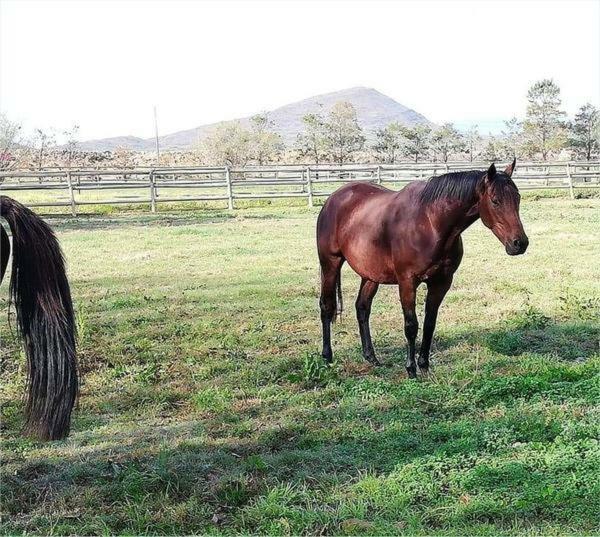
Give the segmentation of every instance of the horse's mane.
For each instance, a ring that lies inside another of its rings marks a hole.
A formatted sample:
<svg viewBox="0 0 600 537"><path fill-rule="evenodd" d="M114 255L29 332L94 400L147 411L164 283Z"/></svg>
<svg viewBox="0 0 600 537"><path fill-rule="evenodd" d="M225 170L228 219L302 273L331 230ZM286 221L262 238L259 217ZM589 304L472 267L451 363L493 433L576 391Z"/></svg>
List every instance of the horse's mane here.
<svg viewBox="0 0 600 537"><path fill-rule="evenodd" d="M476 171L456 172L448 173L428 179L423 190L420 192L420 199L423 204L431 203L439 199L454 199L467 202L473 198L478 182L482 179L486 172L474 170Z"/></svg>

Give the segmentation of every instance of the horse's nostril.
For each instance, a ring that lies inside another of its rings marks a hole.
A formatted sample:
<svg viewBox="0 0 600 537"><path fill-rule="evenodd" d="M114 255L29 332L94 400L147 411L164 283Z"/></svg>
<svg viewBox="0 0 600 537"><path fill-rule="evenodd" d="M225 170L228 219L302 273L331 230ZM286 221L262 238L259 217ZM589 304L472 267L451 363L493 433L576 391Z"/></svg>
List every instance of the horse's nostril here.
<svg viewBox="0 0 600 537"><path fill-rule="evenodd" d="M519 239L514 239L513 242L513 246L517 248L520 248L521 244L521 240Z"/></svg>

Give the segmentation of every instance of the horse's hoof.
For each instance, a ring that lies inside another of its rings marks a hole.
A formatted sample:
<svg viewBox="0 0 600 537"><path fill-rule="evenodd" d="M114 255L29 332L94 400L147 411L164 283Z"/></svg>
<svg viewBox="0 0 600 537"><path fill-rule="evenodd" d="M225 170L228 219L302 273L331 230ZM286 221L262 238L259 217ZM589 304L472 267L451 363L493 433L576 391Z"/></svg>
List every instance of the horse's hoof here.
<svg viewBox="0 0 600 537"><path fill-rule="evenodd" d="M406 368L408 377L410 379L417 379L417 374L416 367L412 367L410 368Z"/></svg>
<svg viewBox="0 0 600 537"><path fill-rule="evenodd" d="M371 356L364 356L365 360L375 366L380 366L383 364L376 358L377 357L373 355Z"/></svg>

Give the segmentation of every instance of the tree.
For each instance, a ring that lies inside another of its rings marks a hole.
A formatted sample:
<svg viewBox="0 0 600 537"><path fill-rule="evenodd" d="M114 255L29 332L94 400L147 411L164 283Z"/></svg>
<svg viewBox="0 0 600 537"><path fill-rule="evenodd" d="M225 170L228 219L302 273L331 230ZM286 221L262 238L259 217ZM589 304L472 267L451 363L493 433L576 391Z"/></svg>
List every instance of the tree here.
<svg viewBox="0 0 600 537"><path fill-rule="evenodd" d="M402 149L402 153L409 158L414 159L414 163L418 163L420 158L427 155L431 146L431 128L427 125L414 125L416 126L404 128L403 135L405 140Z"/></svg>
<svg viewBox="0 0 600 537"><path fill-rule="evenodd" d="M433 133L432 140L432 147L435 157L439 156L442 162L447 163L449 158L453 154L464 151L465 146L464 139L461 133L454 127L452 123L447 123Z"/></svg>
<svg viewBox="0 0 600 537"><path fill-rule="evenodd" d="M65 154L67 163L67 167L70 168L73 160L77 153L79 126L74 124L71 129L63 131L63 135L66 141L65 148Z"/></svg>
<svg viewBox="0 0 600 537"><path fill-rule="evenodd" d="M0 170L6 169L14 162L14 158L11 152L14 147L18 142L21 129L21 125L8 119L9 118L0 112Z"/></svg>
<svg viewBox="0 0 600 537"><path fill-rule="evenodd" d="M486 162L493 162L499 159L502 151L501 146L502 144L494 136L490 136L487 141L481 153L481 158Z"/></svg>
<svg viewBox="0 0 600 537"><path fill-rule="evenodd" d="M326 156L327 152L327 141L325 125L325 121L323 117L320 113L312 113L304 115L302 119L304 126L304 132L298 135L296 144L302 156L308 156L314 164L319 165Z"/></svg>
<svg viewBox="0 0 600 537"><path fill-rule="evenodd" d="M514 117L504 122L506 128L501 132L502 136L502 140L498 145L498 158L516 158L522 143L522 125L516 117Z"/></svg>
<svg viewBox="0 0 600 537"><path fill-rule="evenodd" d="M570 131L569 144L574 150L576 155L589 161L598 154L600 147L600 111L589 102L581 107L575 116L574 120L570 125Z"/></svg>
<svg viewBox="0 0 600 537"><path fill-rule="evenodd" d="M37 128L34 133L33 145L35 153L35 164L38 169L42 168L44 163L44 159L49 149L55 145L55 136L51 131L47 131Z"/></svg>
<svg viewBox="0 0 600 537"><path fill-rule="evenodd" d="M545 79L535 83L529 90L527 96L528 103L525 120L523 124L526 151L531 157L540 154L544 162L551 153L562 148L565 142L565 136L563 118L565 114L561 109L560 89L552 79Z"/></svg>
<svg viewBox="0 0 600 537"><path fill-rule="evenodd" d="M389 164L394 164L399 156L404 143L404 128L400 123L394 122L376 131L376 140L373 146L373 148L378 155L381 162Z"/></svg>
<svg viewBox="0 0 600 537"><path fill-rule="evenodd" d="M268 115L265 113L256 115L251 118L250 157L257 162L261 166L266 163L274 160L280 154L283 149L283 143L280 135L272 130L273 126L273 122L269 120Z"/></svg>
<svg viewBox="0 0 600 537"><path fill-rule="evenodd" d="M245 165L251 157L250 152L250 143L251 135L250 131L243 127L239 121L231 121L233 122L222 123L216 126L200 143L200 155L207 164L232 166Z"/></svg>
<svg viewBox="0 0 600 537"><path fill-rule="evenodd" d="M477 125L472 125L464 136L465 144L465 150L469 157L469 159L472 163L475 158L479 154L481 141L482 139L479 133Z"/></svg>
<svg viewBox="0 0 600 537"><path fill-rule="evenodd" d="M328 149L333 159L337 164L342 165L350 160L355 152L363 148L365 140L361 128L358 123L356 111L354 107L351 103L341 101L334 104L329 113L325 126L326 141Z"/></svg>

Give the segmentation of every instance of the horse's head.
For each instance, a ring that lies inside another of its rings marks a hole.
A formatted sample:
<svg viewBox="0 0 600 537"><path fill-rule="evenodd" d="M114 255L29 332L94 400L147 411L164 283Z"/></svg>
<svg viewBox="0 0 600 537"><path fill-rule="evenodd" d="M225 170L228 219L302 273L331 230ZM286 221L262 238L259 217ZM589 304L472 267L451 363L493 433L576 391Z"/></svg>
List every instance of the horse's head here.
<svg viewBox="0 0 600 537"><path fill-rule="evenodd" d="M512 255L524 254L530 241L524 231L519 213L520 195L515 184L511 179L516 163L516 159L502 172L497 172L494 164L491 165L483 179L481 186L479 206L480 217L485 226L491 229L495 236L504 244L507 254Z"/></svg>

